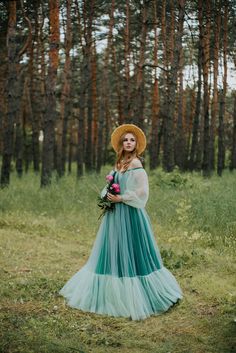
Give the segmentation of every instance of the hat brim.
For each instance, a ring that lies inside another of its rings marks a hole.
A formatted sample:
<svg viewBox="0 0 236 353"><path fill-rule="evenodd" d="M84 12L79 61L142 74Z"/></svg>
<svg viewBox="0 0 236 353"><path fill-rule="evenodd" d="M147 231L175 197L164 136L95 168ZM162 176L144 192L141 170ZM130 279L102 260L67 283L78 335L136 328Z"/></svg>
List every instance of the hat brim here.
<svg viewBox="0 0 236 353"><path fill-rule="evenodd" d="M145 150L146 146L146 137L144 133L140 128L133 124L125 124L121 125L114 130L111 136L111 142L112 146L117 153L119 149L120 140L121 136L126 133L134 133L135 137L136 136L138 143L137 153L140 154Z"/></svg>

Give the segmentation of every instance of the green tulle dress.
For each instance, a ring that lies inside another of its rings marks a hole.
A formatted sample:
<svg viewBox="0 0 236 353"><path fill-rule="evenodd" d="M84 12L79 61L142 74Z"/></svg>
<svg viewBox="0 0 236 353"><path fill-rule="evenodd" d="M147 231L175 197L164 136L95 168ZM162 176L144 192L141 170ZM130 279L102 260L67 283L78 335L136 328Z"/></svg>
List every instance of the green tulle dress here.
<svg viewBox="0 0 236 353"><path fill-rule="evenodd" d="M144 319L154 314L158 314L166 311L182 297L182 292L175 278L168 269L163 266L162 260L154 238L149 218L144 208L148 197L148 179L144 168L133 168L124 173L116 172L115 182L120 184L123 203L116 203L114 212L107 212L103 218L90 256L86 264L75 274L69 280L59 292L64 296L69 306L90 312L118 317L128 317L134 320ZM105 188L101 194L104 195Z"/></svg>

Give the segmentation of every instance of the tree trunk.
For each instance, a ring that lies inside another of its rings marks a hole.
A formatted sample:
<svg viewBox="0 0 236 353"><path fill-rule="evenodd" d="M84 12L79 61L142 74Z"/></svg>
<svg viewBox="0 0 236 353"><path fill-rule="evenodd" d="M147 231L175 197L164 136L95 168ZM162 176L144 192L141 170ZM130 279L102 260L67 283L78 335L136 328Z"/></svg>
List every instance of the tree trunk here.
<svg viewBox="0 0 236 353"><path fill-rule="evenodd" d="M182 41L183 34L184 16L184 7L180 13L178 25L178 31L180 39L179 40L179 80L178 101L178 105L177 126L175 140L175 164L183 171L185 167L186 139L183 121L184 117L184 108L183 101L184 97L183 84L183 65L184 63ZM180 5L180 6L184 6L184 3Z"/></svg>
<svg viewBox="0 0 236 353"><path fill-rule="evenodd" d="M193 124L192 135L191 148L190 153L189 168L192 172L196 167L196 162L198 146L200 142L200 130L199 123L201 104L201 98L202 76L202 47L200 42L201 38L199 39L198 54L198 74L197 89L197 93L195 109ZM200 34L202 32L201 28L200 30ZM199 24L200 27L203 24Z"/></svg>
<svg viewBox="0 0 236 353"><path fill-rule="evenodd" d="M158 157L159 159L158 150L158 121L160 108L159 89L158 84L157 69L158 59L157 55L158 47L157 21L157 12L156 3L154 0L153 12L154 10L154 33L155 37L154 42L154 64L155 68L153 89L152 106L152 123L151 128L150 149L149 147L150 155L150 169L155 169L158 165Z"/></svg>
<svg viewBox="0 0 236 353"><path fill-rule="evenodd" d="M163 84L166 89L167 89L167 73L168 68L167 53L167 43L166 24L166 0L163 0L162 3L161 22L161 33L163 49L162 48L163 54L163 64L164 70L162 71L163 75ZM165 101L164 104L166 103Z"/></svg>
<svg viewBox="0 0 236 353"><path fill-rule="evenodd" d="M188 169L189 167L189 155L191 143L191 137L193 129L193 124L195 113L196 105L195 107L196 99L195 91L193 88L190 92L191 96L190 97L189 118L187 131L186 142L186 156L185 165L185 169Z"/></svg>
<svg viewBox="0 0 236 353"><path fill-rule="evenodd" d="M75 140L74 136L75 134L77 138L77 127L75 130L75 124L74 119L70 119L69 125L69 143L68 160L68 173L71 174L72 170L72 163L74 159L74 146L78 145L77 144L77 141L75 144Z"/></svg>
<svg viewBox="0 0 236 353"><path fill-rule="evenodd" d="M56 108L56 98L55 94L56 86L58 63L59 57L58 58L59 46L59 0L49 0L50 14L50 37L49 42L50 46L49 51L49 64L47 80L46 95L46 108L43 127L44 138L43 142L42 161L41 186L43 187L50 184L52 175L53 166L55 135L55 130L54 132L56 117L57 117Z"/></svg>
<svg viewBox="0 0 236 353"><path fill-rule="evenodd" d="M223 30L223 64L224 68L223 79L223 88L221 98L220 106L219 121L218 144L218 159L217 172L220 177L225 166L225 159L224 126L225 104L227 89L227 55L228 37L228 33L227 29L228 23L228 1L224 1L224 7Z"/></svg>
<svg viewBox="0 0 236 353"><path fill-rule="evenodd" d="M232 145L231 155L230 164L230 169L231 171L235 169L236 169L236 94L234 94L234 105L233 122L233 128Z"/></svg>
<svg viewBox="0 0 236 353"><path fill-rule="evenodd" d="M97 163L97 158L98 138L98 114L97 93L97 77L96 56L96 45L95 40L93 44L92 62L91 66L92 70L92 91L93 109L93 113L92 134L92 145L93 150L92 152L93 158L92 165L93 163L93 167L95 170Z"/></svg>
<svg viewBox="0 0 236 353"><path fill-rule="evenodd" d="M61 135L59 135L59 142L57 145L58 150L57 151L57 170L59 177L63 176L65 172L66 168L67 143L68 125L68 121L70 113L70 109L71 105L70 102L71 80L71 66L70 51L72 47L72 35L71 12L71 0L67 0L66 7L67 8L66 15L66 22L65 45L65 61L63 75L63 83L61 96L60 115L61 122L62 128Z"/></svg>
<svg viewBox="0 0 236 353"><path fill-rule="evenodd" d="M93 97L92 74L92 66L93 46L92 44L93 40L92 27L93 23L94 7L94 0L93 0L87 4L88 8L88 21L87 19L88 24L86 30L85 28L86 34L85 38L86 42L86 47L87 69L87 73L86 78L88 87L87 96L87 129L86 148L85 167L87 172L91 172L93 168L93 154L92 141L93 143L92 137L93 115L94 110L93 101ZM85 11L84 14L85 16Z"/></svg>
<svg viewBox="0 0 236 353"><path fill-rule="evenodd" d="M5 85L5 80L7 76L7 58L8 53L7 52L6 41L7 31L7 27L5 28L2 27L2 29L0 32L0 49L1 47L0 54L0 155L2 155L3 141L3 124L6 120L7 108L7 103Z"/></svg>
<svg viewBox="0 0 236 353"><path fill-rule="evenodd" d="M141 14L142 14L142 23L140 39L140 43L139 60L137 66L136 87L135 91L136 91L135 99L134 112L133 120L135 124L139 126L142 130L144 127L144 103L145 105L144 94L145 83L144 72L145 54L146 48L147 26L147 12L148 2L149 1L145 0L143 2Z"/></svg>
<svg viewBox="0 0 236 353"><path fill-rule="evenodd" d="M19 112L16 117L15 126L15 133L14 150L15 164L17 175L20 179L22 177L23 173L23 153L25 157L24 146L26 142L25 140L24 142L23 125L23 121L26 117L26 113L27 107L26 109L27 101L26 97L27 93L27 80L26 78L23 84L22 90L23 92L19 109Z"/></svg>
<svg viewBox="0 0 236 353"><path fill-rule="evenodd" d="M32 145L33 165L34 170L37 174L40 169L40 155L39 140L39 136L41 117L41 110L42 112L40 97L41 96L40 91L40 74L38 70L40 66L40 35L39 30L40 32L39 13L39 9L37 6L35 16L35 32L34 37L30 44L29 53L30 53L29 66L29 73L30 79L29 86L30 88L29 101L31 105L31 113L32 135Z"/></svg>
<svg viewBox="0 0 236 353"><path fill-rule="evenodd" d="M114 71L115 81L115 87L117 96L117 100L118 104L117 103L118 118L118 122L120 126L124 121L123 110L122 94L121 91L120 76L119 71L117 66L116 49L113 38L113 30L111 32L111 43L112 59ZM112 3L110 15L110 25L113 29L114 26L114 17L115 5L115 1L112 1Z"/></svg>
<svg viewBox="0 0 236 353"><path fill-rule="evenodd" d="M17 106L18 78L18 74L17 70L18 60L17 48L16 39L16 1L9 1L9 7L8 30L7 37L8 59L8 66L7 89L7 93L8 103L6 121L4 124L3 145L2 167L1 170L1 186L3 187L8 185L10 181L11 162L13 151L13 145L14 123L16 120L17 110Z"/></svg>
<svg viewBox="0 0 236 353"><path fill-rule="evenodd" d="M212 104L211 115L210 138L210 166L211 170L215 170L215 143L216 125L216 121L218 110L218 86L217 88L218 81L218 77L219 55L219 50L220 32L221 18L220 9L220 5L219 1L217 1L215 7L216 5L214 20L214 49L213 72L213 93Z"/></svg>
<svg viewBox="0 0 236 353"><path fill-rule="evenodd" d="M167 172L171 172L174 168L174 124L175 108L175 104L177 84L177 78L179 67L180 56L182 39L181 26L181 22L183 21L185 4L185 0L178 0L178 6L179 10L178 17L179 21L178 26L178 30L176 34L175 44L173 45L174 49L173 61L172 61L170 70L168 74L168 86L167 103L165 120L164 131L164 140L163 163L163 167Z"/></svg>
<svg viewBox="0 0 236 353"><path fill-rule="evenodd" d="M102 84L100 88L101 92L101 101L98 119L98 140L97 159L97 163L96 170L99 174L103 163L106 158L106 153L108 145L108 140L105 140L104 135L107 120L110 120L109 95L109 71L108 73L109 67L109 62L110 64L109 58L112 51L113 30L114 24L114 20L115 0L112 0L110 14L109 27L107 45L105 52L104 64L103 75L103 80Z"/></svg>
<svg viewBox="0 0 236 353"><path fill-rule="evenodd" d="M80 68L81 78L80 86L79 107L79 112L75 114L79 115L78 116L78 133L77 154L77 178L83 176L84 170L83 166L84 166L84 150L85 141L84 137L85 133L85 108L86 94L85 79L86 81L85 75L86 71L85 69L87 65L86 58L84 57L81 64L81 70Z"/></svg>
<svg viewBox="0 0 236 353"><path fill-rule="evenodd" d="M219 121L218 134L218 154L217 173L221 177L224 166L224 156L225 152L224 147L224 108L225 110L224 104L225 106L224 97L224 93L222 89L220 97Z"/></svg>
<svg viewBox="0 0 236 353"><path fill-rule="evenodd" d="M100 105L100 108L98 118L98 138L97 155L96 172L99 173L100 173L102 165L103 159L103 148L104 144L103 137L103 131L105 116L106 113L104 103Z"/></svg>
<svg viewBox="0 0 236 353"><path fill-rule="evenodd" d="M82 32L83 34L80 12L79 6L77 0L76 1L76 8L78 20L78 28L79 42L83 55L81 60L80 69L80 83L79 106L78 110L76 104L75 110L75 114L78 121L78 127L77 134L78 138L77 145L77 178L83 177L84 169L85 145L85 116L86 94L87 88L86 83L88 72L88 60L85 46L83 43L83 39ZM84 17L86 16L85 8L84 10ZM84 18L84 24L86 19ZM85 28L84 31L85 33ZM74 84L75 86L75 81Z"/></svg>
<svg viewBox="0 0 236 353"><path fill-rule="evenodd" d="M125 72L124 93L124 98L125 96L124 103L124 114L125 120L128 120L131 116L131 112L130 91L130 7L129 0L126 0L126 21L124 37L124 44L125 42L124 49L124 58ZM114 14L114 9L113 12ZM114 22L113 25L114 27Z"/></svg>
<svg viewBox="0 0 236 353"><path fill-rule="evenodd" d="M31 148L32 147L29 141L29 129L31 125L32 119L32 113L30 96L29 87L29 81L30 81L29 77L24 77L20 80L25 82L21 83L22 91L22 97L19 112L16 119L15 140L15 150L16 170L19 178L23 173L23 160L24 162L25 170L27 173L29 166L30 162Z"/></svg>
<svg viewBox="0 0 236 353"><path fill-rule="evenodd" d="M108 151L107 146L109 145L110 139L111 125L111 121L110 112L107 110L106 109L105 120L104 138L104 145L103 162L104 166L108 161Z"/></svg>
<svg viewBox="0 0 236 353"><path fill-rule="evenodd" d="M205 32L199 35L203 38L201 38L203 59L202 63L203 71L203 106L204 128L203 153L203 164L202 162L203 175L206 177L210 176L211 169L210 168L210 140L209 117L209 86L208 81L210 61L210 34L211 22L210 24L211 12L210 1L205 2L206 10L206 19ZM202 20L201 16L203 12L202 9L203 4L201 0L198 1L199 7L199 26Z"/></svg>

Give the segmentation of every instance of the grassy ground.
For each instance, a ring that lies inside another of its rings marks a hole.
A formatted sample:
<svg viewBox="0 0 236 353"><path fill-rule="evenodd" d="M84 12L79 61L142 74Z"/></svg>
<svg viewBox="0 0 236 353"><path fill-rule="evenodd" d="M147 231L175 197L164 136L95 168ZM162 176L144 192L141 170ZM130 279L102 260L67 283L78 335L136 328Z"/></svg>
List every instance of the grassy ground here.
<svg viewBox="0 0 236 353"><path fill-rule="evenodd" d="M150 174L150 196L147 208L165 264L176 276L184 292L184 298L182 302L165 314L137 322L121 318L114 318L87 313L67 307L58 292L65 282L73 274L85 263L91 249L99 224L99 211L96 205L96 195L104 184L104 177L89 176L76 183L74 176L66 177L45 190L39 190L39 177L29 174L19 181L14 175L9 189L0 190L0 257L1 279L0 288L1 323L0 352L45 353L79 352L110 353L233 353L235 348L236 314L233 310L235 301L235 259L234 254L236 238L236 174L225 173L221 179L215 176L206 180L197 175L173 173L167 175L159 170ZM102 171L104 176L109 170L108 166Z"/></svg>

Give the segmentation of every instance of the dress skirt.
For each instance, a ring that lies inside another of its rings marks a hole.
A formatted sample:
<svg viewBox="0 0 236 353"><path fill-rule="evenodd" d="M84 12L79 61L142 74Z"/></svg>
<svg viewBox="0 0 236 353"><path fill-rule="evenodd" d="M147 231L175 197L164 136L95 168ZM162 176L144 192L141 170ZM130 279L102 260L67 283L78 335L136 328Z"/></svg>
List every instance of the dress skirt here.
<svg viewBox="0 0 236 353"><path fill-rule="evenodd" d="M60 294L64 296L69 306L85 311L117 317L126 317L136 320L144 319L154 314L159 314L166 311L175 303L182 298L182 292L175 278L169 270L163 266L162 260L153 233L149 218L144 208L136 208L123 203L116 203L114 212L107 212L101 222L94 245L87 263L75 274L69 280L60 291Z"/></svg>

